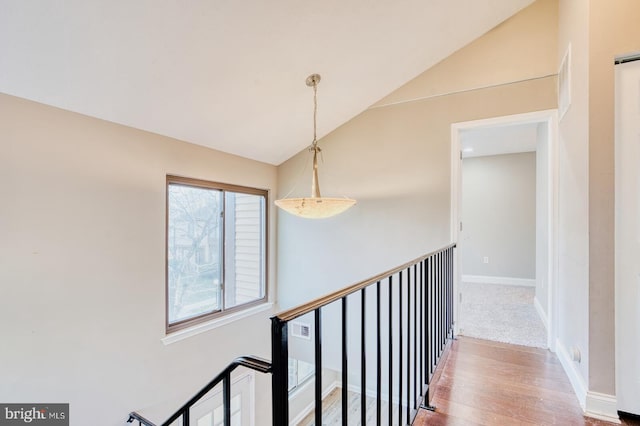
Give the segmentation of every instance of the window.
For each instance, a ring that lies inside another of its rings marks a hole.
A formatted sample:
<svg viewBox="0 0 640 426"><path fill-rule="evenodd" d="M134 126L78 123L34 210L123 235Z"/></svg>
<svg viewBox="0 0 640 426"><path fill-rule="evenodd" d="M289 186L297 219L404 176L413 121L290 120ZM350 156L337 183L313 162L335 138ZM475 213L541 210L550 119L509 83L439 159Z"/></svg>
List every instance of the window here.
<svg viewBox="0 0 640 426"><path fill-rule="evenodd" d="M167 175L166 274L166 292L167 332L174 331L218 316L266 301L266 221L267 191Z"/></svg>

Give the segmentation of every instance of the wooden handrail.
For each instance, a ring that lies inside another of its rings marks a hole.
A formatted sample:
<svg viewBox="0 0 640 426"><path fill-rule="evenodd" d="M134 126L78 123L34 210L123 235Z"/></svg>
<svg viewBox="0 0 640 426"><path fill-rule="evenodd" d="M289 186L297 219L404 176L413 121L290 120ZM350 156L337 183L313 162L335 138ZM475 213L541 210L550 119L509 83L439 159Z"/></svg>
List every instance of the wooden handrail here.
<svg viewBox="0 0 640 426"><path fill-rule="evenodd" d="M326 295L294 308L279 313L273 316L283 322L287 322L292 320L345 297L379 281L406 269L411 266L424 260L435 254L446 250L456 246L456 242L419 257L402 265L372 277L364 280L342 289Z"/></svg>

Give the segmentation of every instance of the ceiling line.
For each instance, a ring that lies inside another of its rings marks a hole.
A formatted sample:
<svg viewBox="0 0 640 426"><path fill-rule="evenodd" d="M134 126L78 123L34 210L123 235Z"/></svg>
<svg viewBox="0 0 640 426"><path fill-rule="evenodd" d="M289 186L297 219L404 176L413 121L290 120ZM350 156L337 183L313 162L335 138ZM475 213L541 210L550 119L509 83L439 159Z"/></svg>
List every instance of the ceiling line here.
<svg viewBox="0 0 640 426"><path fill-rule="evenodd" d="M553 77L558 77L557 73L551 74L506 82L474 87L445 93L440 93L417 98L410 99L379 105L373 105L366 109L369 110L387 107L420 101L457 94L499 87L517 83L519 83L537 80Z"/></svg>

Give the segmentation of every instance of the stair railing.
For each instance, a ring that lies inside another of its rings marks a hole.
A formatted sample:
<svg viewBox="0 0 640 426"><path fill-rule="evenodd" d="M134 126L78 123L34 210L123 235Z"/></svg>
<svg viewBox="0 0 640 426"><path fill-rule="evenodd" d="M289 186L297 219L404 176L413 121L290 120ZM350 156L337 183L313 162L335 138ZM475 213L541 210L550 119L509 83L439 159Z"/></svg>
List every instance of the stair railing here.
<svg viewBox="0 0 640 426"><path fill-rule="evenodd" d="M430 404L430 385L448 342L453 336L454 314L454 298L453 283L455 242L391 270L272 317L272 362L252 356L238 357L161 425L168 426L178 420L185 426L190 425L190 408L222 381L223 388L224 426L231 426L231 373L240 365L259 372L272 374L272 426L289 425L289 324L303 315L314 314L314 360L315 364L314 415L316 425L323 425L322 392L323 357L322 314L330 305L338 304L341 312L341 334L340 338L341 362L341 425L348 425L349 401L349 372L354 360L349 359L349 346L354 330L359 332L360 348L365 348L373 335L368 332L367 309L374 308L375 354L373 367L368 364L367 351L361 349L358 361L360 369L359 382L352 385L360 391L360 424L367 425L367 390L367 373L375 373L375 386L371 400L375 400L375 425L411 425L420 408L435 409ZM137 413L131 412L127 422L137 421L140 426L158 426ZM349 309L354 307L354 303L359 306L360 321L349 322ZM383 422L382 416L383 398L386 402L388 412ZM370 298L374 299L370 306L366 301ZM396 413L392 408L393 403L397 408ZM388 390L384 399L383 389ZM383 353L383 341L387 345Z"/></svg>
<svg viewBox="0 0 640 426"><path fill-rule="evenodd" d="M271 373L271 363L261 358L250 356L243 356L236 359L231 363L227 367L173 414L169 419L162 423L162 426L169 426L176 420L181 419L181 424L185 426L190 425L190 409L203 397L215 387L222 382L223 386L223 396L224 422L225 426L231 426L231 374L237 367L242 366L263 373ZM140 426L156 426L155 424L136 412L132 412L129 415L128 423L138 421Z"/></svg>
<svg viewBox="0 0 640 426"><path fill-rule="evenodd" d="M314 318L314 347L315 363L314 416L316 425L323 425L322 393L323 356L322 325L322 312L333 304L339 304L341 313L341 335L339 341L329 343L339 345L341 353L341 424L347 426L349 409L349 384L360 392L359 424L368 425L367 376L375 377L370 400L375 399L375 425L411 425L420 408L433 409L430 405L429 385L448 341L453 335L453 280L455 243L391 270L300 306L280 313L272 318L272 375L273 425L286 425L290 424L288 384L289 335L288 324L304 315L312 314ZM365 349L372 336L375 344L375 356L361 349L357 361L349 358L350 339L355 333L360 347ZM359 383L349 383L350 368L353 363L359 364ZM360 320L350 323L349 309L354 309L353 297ZM386 388L387 419L382 420L383 392ZM367 309L374 309L373 314L367 315ZM369 320L371 316L375 316L374 325ZM395 401L397 413L392 408ZM370 297L374 303L366 303Z"/></svg>

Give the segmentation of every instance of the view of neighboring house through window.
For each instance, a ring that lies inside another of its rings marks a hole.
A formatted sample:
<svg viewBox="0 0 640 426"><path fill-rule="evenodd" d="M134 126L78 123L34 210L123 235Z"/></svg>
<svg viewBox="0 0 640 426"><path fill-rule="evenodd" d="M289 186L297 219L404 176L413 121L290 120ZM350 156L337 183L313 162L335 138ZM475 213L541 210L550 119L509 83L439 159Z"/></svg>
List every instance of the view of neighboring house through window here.
<svg viewBox="0 0 640 426"><path fill-rule="evenodd" d="M239 309L266 301L266 191L255 189L172 176L167 176L167 245L166 249L167 311L167 330L171 331Z"/></svg>

